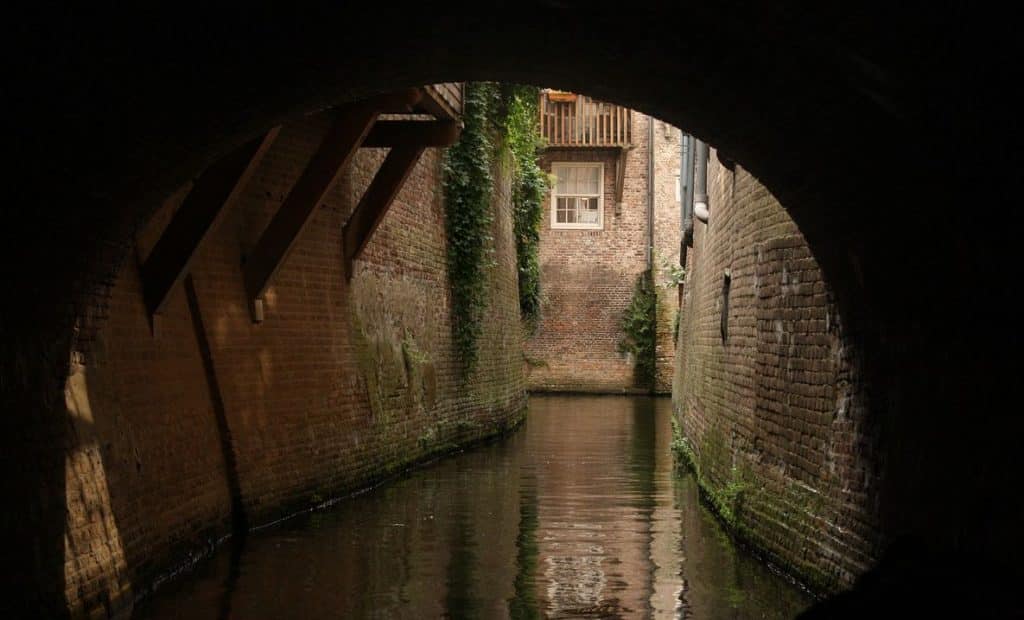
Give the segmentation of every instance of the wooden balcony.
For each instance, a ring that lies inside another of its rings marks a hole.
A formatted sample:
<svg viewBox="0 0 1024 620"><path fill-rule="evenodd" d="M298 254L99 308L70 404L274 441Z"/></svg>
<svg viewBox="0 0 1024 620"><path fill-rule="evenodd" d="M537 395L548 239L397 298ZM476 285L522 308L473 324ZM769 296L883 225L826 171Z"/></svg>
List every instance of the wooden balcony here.
<svg viewBox="0 0 1024 620"><path fill-rule="evenodd" d="M596 100L582 95L555 91L541 91L539 106L541 131L549 147L616 147L623 148L631 145L631 131L632 111L624 107Z"/></svg>

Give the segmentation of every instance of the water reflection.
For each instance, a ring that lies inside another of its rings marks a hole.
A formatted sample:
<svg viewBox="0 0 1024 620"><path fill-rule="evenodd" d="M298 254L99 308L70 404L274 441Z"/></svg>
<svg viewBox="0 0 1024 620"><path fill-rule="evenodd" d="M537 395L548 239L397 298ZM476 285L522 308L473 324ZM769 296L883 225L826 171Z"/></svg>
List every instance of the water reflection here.
<svg viewBox="0 0 1024 620"><path fill-rule="evenodd" d="M698 501L693 479L671 474L669 402L662 398L533 396L527 426L508 439L435 464L329 510L305 516L250 537L241 553L222 552L192 575L167 587L137 610L136 619L190 618L629 618L694 616L700 618L791 618L808 603L802 594L735 548Z"/></svg>

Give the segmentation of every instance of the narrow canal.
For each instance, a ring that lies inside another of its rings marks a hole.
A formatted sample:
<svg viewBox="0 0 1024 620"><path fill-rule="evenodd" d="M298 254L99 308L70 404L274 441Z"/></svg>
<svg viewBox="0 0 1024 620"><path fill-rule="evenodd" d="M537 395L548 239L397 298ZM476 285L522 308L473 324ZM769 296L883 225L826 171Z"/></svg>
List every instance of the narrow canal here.
<svg viewBox="0 0 1024 620"><path fill-rule="evenodd" d="M808 597L733 545L699 500L692 476L673 474L669 400L642 397L533 396L526 425L511 437L432 464L324 511L304 515L250 536L240 551L224 549L190 575L166 586L136 609L135 619L191 618L569 618L790 618L809 604Z"/></svg>

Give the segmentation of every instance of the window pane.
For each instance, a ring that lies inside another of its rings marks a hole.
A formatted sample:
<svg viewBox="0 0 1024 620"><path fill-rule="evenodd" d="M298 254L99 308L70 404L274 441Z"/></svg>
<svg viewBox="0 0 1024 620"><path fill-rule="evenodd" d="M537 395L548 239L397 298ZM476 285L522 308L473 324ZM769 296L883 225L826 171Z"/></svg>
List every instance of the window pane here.
<svg viewBox="0 0 1024 620"><path fill-rule="evenodd" d="M566 174L568 169L561 166L553 166L553 171L557 178L556 187L556 194L563 194L567 193L567 181Z"/></svg>
<svg viewBox="0 0 1024 620"><path fill-rule="evenodd" d="M600 166L595 166L582 169L580 169L583 174L583 182L578 193L595 194L599 193L600 173Z"/></svg>
<svg viewBox="0 0 1024 620"><path fill-rule="evenodd" d="M575 223L578 221L577 212L577 198L566 198L567 209L566 214L566 223Z"/></svg>
<svg viewBox="0 0 1024 620"><path fill-rule="evenodd" d="M597 209L597 198L590 198L588 199L581 199L581 208L579 216L579 221L582 223L596 224L599 220L598 219L599 213Z"/></svg>

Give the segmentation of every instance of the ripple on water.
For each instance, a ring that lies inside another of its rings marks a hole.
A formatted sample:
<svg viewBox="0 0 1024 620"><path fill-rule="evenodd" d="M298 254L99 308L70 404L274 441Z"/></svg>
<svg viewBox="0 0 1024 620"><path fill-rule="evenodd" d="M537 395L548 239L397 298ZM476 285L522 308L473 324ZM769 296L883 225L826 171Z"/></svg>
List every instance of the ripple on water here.
<svg viewBox="0 0 1024 620"><path fill-rule="evenodd" d="M670 405L666 398L533 396L526 426L509 438L436 463L323 511L298 517L251 536L240 554L224 549L190 575L168 585L136 610L135 618L438 618L617 618L676 617L685 613L701 618L787 618L810 603L803 594L751 558L737 551L698 499L692 478L672 475Z"/></svg>

